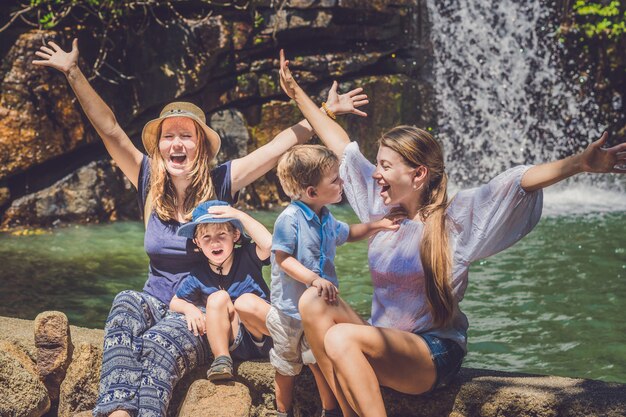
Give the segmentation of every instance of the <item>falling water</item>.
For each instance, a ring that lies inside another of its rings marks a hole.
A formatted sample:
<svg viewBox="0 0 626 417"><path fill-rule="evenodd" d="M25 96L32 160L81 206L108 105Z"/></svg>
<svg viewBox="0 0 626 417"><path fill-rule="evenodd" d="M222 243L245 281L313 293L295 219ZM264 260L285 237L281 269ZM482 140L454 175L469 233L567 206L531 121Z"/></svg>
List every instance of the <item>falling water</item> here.
<svg viewBox="0 0 626 417"><path fill-rule="evenodd" d="M487 0L437 0L428 2L432 29L431 34L434 50L435 87L438 98L438 135L446 147L448 171L454 184L465 187L484 182L505 169L518 164L538 163L557 159L581 150L592 140L599 137L605 126L600 125L599 108L593 97L582 93L579 87L581 80L579 76L567 77L562 70L553 12L545 1ZM590 186L589 178L576 180L577 191L568 197L568 207L579 206L575 196L581 194L584 201L586 190L579 190ZM621 185L615 176L607 175L592 185L607 190ZM626 209L626 195L622 192L609 192L607 204L614 206L617 199L620 209Z"/></svg>

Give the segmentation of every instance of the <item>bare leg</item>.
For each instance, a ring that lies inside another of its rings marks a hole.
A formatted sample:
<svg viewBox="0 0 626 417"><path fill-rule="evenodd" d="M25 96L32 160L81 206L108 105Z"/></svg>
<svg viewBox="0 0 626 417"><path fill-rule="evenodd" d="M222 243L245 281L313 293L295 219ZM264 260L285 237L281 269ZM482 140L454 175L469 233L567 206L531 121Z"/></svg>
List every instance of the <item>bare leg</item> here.
<svg viewBox="0 0 626 417"><path fill-rule="evenodd" d="M338 407L338 403L324 376L319 368L316 364L310 364L309 367L312 372L314 376L320 397L322 406L325 410L333 410Z"/></svg>
<svg viewBox="0 0 626 417"><path fill-rule="evenodd" d="M394 329L380 328L367 325L347 324L336 324L325 335L325 348L343 392L351 407L362 417L377 416L387 416L379 385L387 386L397 391L409 394L419 394L428 391L436 380L436 370L426 343L422 338L414 334Z"/></svg>
<svg viewBox="0 0 626 417"><path fill-rule="evenodd" d="M240 296L236 299L234 305L235 309L238 314L240 319L247 329L257 340L261 340L264 335L268 336L270 335L266 325L266 317L270 309L270 305L258 296L250 293L247 293Z"/></svg>
<svg viewBox="0 0 626 417"><path fill-rule="evenodd" d="M239 320L229 294L225 291L220 290L210 295L207 300L206 311L206 335L212 352L215 358L219 356L230 356L229 349L229 345L234 339L239 330Z"/></svg>
<svg viewBox="0 0 626 417"><path fill-rule="evenodd" d="M295 380L295 376L286 376L276 372L275 375L275 392L276 398L277 410L284 413L289 411L292 406L293 396L293 392Z"/></svg>
<svg viewBox="0 0 626 417"><path fill-rule="evenodd" d="M110 416L108 417L131 417L131 416L127 411L123 410L117 410L108 415Z"/></svg>
<svg viewBox="0 0 626 417"><path fill-rule="evenodd" d="M334 394L342 410L344 417L356 416L356 414L346 399L336 378L332 363L328 357L324 345L324 339L328 330L337 323L343 323L366 324L340 297L336 305L329 305L320 297L319 297L315 288L309 288L301 297L299 303L299 308L306 337L316 359L319 368L323 374L330 388Z"/></svg>

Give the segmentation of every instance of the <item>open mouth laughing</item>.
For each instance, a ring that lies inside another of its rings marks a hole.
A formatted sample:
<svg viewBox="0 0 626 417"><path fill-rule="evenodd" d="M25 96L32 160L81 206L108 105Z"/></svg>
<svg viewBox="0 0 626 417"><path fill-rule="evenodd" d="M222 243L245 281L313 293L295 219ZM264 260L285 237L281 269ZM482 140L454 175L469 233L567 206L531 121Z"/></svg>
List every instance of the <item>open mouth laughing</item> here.
<svg viewBox="0 0 626 417"><path fill-rule="evenodd" d="M170 155L170 160L175 164L180 165L184 164L187 158L187 155L182 153L174 153Z"/></svg>

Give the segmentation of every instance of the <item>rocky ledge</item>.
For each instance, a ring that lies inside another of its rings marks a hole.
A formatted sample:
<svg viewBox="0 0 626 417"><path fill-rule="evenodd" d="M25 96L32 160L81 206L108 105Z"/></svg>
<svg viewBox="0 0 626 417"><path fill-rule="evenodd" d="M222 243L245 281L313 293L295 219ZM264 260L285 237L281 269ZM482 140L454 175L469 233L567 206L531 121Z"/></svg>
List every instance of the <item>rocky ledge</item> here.
<svg viewBox="0 0 626 417"><path fill-rule="evenodd" d="M69 326L65 314L58 312L43 312L33 321L0 317L0 416L89 416L96 399L102 351L103 331ZM384 394L389 416L461 417L466 416L494 417L499 416L567 417L588 416L618 417L626 415L626 385L598 381L464 368L453 384L428 395L416 396L405 395L386 389ZM205 379L206 367L196 370L184 378L176 388L169 415L182 417L223 416L274 416L273 371L268 362L243 362L236 365L236 380L228 383L213 384ZM320 407L311 374L305 371L298 379L295 398L295 415L301 417L318 416Z"/></svg>

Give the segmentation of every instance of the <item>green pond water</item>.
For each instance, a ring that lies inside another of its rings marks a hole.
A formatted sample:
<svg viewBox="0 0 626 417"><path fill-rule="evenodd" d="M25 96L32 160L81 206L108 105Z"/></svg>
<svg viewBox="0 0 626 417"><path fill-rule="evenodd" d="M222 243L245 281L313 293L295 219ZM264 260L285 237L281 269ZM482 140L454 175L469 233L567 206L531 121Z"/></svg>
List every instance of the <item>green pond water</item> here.
<svg viewBox="0 0 626 417"><path fill-rule="evenodd" d="M624 315L626 291L626 211L608 213L544 217L534 231L515 246L486 260L475 263L470 269L470 282L462 307L470 320L469 351L465 366L596 379L626 383L626 320ZM95 328L102 328L115 293L125 289L141 289L146 278L147 258L143 249L143 225L138 222L120 222L114 224L60 228L44 234L21 236L0 233L0 315L31 319L43 310L60 310L68 314L71 324ZM336 262L343 297L362 315L368 316L371 300L371 286L367 264L366 241L339 247ZM351 222L357 221L348 206L333 209L339 219ZM253 214L267 225L272 225L277 213L262 212Z"/></svg>

